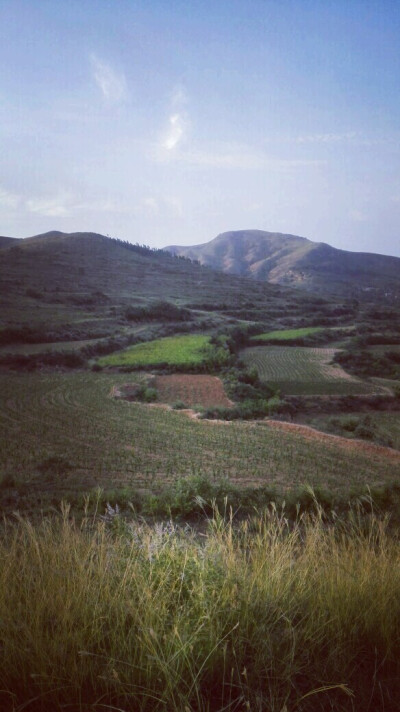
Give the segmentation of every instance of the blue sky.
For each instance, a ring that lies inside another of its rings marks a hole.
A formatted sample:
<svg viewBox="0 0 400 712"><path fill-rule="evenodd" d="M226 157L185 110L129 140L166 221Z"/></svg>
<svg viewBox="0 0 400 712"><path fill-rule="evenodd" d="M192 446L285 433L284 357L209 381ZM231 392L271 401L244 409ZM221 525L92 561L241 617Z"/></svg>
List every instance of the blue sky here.
<svg viewBox="0 0 400 712"><path fill-rule="evenodd" d="M204 243L223 231L249 228L298 234L345 249L400 255L400 0L185 0L0 0L0 234L21 237L56 229L64 231L95 231L154 246Z"/></svg>

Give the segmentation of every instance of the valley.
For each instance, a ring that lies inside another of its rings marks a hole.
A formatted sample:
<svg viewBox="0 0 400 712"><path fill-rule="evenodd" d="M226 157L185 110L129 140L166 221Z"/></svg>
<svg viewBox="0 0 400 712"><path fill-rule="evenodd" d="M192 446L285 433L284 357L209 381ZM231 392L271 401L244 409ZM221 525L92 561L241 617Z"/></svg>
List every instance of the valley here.
<svg viewBox="0 0 400 712"><path fill-rule="evenodd" d="M92 234L53 233L22 240L0 239L0 501L3 517L0 545L0 652L2 676L0 706L8 712L117 709L221 712L243 709L312 711L367 709L371 702L383 712L397 695L398 639L395 608L399 590L397 534L400 523L400 314L382 293L358 300L349 292L332 294L328 277L322 294L220 272L165 252ZM379 663L379 693L370 685ZM369 632L362 650L358 641Z"/></svg>
<svg viewBox="0 0 400 712"><path fill-rule="evenodd" d="M193 475L231 482L240 487L266 487L278 494L306 486L319 487L345 498L353 487L392 486L400 472L397 456L377 457L371 449L342 450L336 441L302 437L302 430L265 428L270 420L311 426L346 439L397 449L400 406L396 355L400 341L400 317L385 304L358 303L345 297L340 303L327 292L323 297L290 288L221 273L168 253L91 234L66 235L55 232L23 240L5 240L0 248L2 308L0 330L0 352L3 440L1 456L1 495L4 509L48 507L65 497L77 508L99 487L116 501L159 495L165 485ZM26 447L20 450L18 443L22 433ZM384 377L383 363L392 364ZM187 418L188 408L197 417ZM119 400L109 394L119 392Z"/></svg>

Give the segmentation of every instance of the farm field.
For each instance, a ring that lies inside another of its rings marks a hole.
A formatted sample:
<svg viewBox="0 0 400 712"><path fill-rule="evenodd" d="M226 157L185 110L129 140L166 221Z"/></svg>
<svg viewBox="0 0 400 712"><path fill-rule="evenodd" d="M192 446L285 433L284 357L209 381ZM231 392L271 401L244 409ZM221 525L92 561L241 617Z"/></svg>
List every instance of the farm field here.
<svg viewBox="0 0 400 712"><path fill-rule="evenodd" d="M275 485L280 491L309 483L346 494L353 485L389 481L400 475L400 456L383 457L381 452L352 451L336 442L307 441L298 433L274 430L262 422L224 422L192 420L181 412L116 399L111 396L112 389L127 382L126 374L77 372L67 373L0 374L0 423L2 434L0 456L1 490L3 510L20 508L36 511L58 503L63 496L75 503L83 494L99 487L113 491L126 487L146 491L160 491L167 483L184 476L201 474L214 478L226 477L240 485Z"/></svg>
<svg viewBox="0 0 400 712"><path fill-rule="evenodd" d="M184 335L167 337L135 345L127 349L99 358L98 363L102 366L128 366L143 367L156 365L160 363L165 363L171 365L177 365L188 366L201 364L205 359L205 348L209 342L209 337L205 335L196 334L194 335Z"/></svg>
<svg viewBox="0 0 400 712"><path fill-rule="evenodd" d="M218 406L224 406L228 407L233 404L226 395L222 382L218 377L206 375L173 374L164 376L156 376L152 384L157 390L159 401L170 404L178 402L190 407L197 406L207 407Z"/></svg>
<svg viewBox="0 0 400 712"><path fill-rule="evenodd" d="M256 368L261 380L279 388L282 393L296 395L309 394L321 395L346 394L358 394L379 392L380 388L348 374L337 364L331 364L336 349L330 348L272 346L257 346L247 348L240 352L240 356L247 366Z"/></svg>
<svg viewBox="0 0 400 712"><path fill-rule="evenodd" d="M321 331L323 327L302 327L304 328L281 330L276 330L265 333L252 337L252 340L263 341L268 341L278 339L284 341L289 341L304 337L309 336L316 333Z"/></svg>

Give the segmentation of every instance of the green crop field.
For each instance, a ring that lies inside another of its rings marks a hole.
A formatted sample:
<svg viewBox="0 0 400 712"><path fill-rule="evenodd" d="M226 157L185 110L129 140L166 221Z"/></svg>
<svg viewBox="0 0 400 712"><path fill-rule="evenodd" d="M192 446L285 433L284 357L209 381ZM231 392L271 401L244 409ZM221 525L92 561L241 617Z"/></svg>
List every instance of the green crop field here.
<svg viewBox="0 0 400 712"><path fill-rule="evenodd" d="M204 335L194 334L196 335L183 335L163 338L139 344L113 354L100 358L97 362L103 366L152 366L161 363L165 363L171 365L188 366L201 364L205 360L206 356L205 348L209 343L209 337Z"/></svg>
<svg viewBox="0 0 400 712"><path fill-rule="evenodd" d="M295 340L301 338L309 336L322 330L322 327L306 327L302 328L285 330L276 330L254 336L252 340L263 341L277 340L288 341Z"/></svg>
<svg viewBox="0 0 400 712"><path fill-rule="evenodd" d="M249 367L256 367L261 380L280 388L283 393L298 394L319 394L323 395L338 394L358 394L376 392L380 387L365 382L348 374L337 364L331 364L336 349L328 348L269 346L255 346L243 350L240 356Z"/></svg>
<svg viewBox="0 0 400 712"><path fill-rule="evenodd" d="M136 379L130 375L86 372L64 373L0 374L0 423L2 434L0 454L1 492L4 508L40 510L66 496L75 501L79 494L99 486L107 490L130 487L145 491L161 491L165 484L184 476L199 474L214 478L227 477L239 485L274 485L281 490L306 483L345 492L354 484L374 483L400 476L400 460L385 459L379 453L353 452L341 447L335 442L308 441L297 433L270 428L266 422L239 422L223 423L190 419L185 414L160 407L117 400L111 394L114 387Z"/></svg>

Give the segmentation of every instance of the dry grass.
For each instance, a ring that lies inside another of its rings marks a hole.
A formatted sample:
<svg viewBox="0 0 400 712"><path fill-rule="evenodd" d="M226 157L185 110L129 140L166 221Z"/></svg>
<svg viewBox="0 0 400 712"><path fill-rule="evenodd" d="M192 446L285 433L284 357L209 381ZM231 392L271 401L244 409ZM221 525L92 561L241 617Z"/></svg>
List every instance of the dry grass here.
<svg viewBox="0 0 400 712"><path fill-rule="evenodd" d="M128 525L111 511L110 523L87 520L76 526L66 510L63 517L44 520L35 527L26 520L5 524L0 546L0 702L2 710L165 710L188 712L203 710L254 710L297 712L301 710L393 710L400 691L400 561L398 541L387 534L385 522L372 518L367 524L357 517L329 529L320 516L289 526L283 515L274 510L235 529L217 514L203 537L170 525Z"/></svg>

